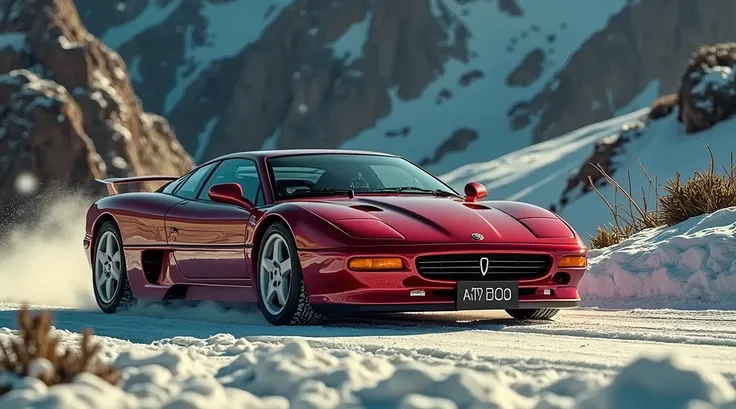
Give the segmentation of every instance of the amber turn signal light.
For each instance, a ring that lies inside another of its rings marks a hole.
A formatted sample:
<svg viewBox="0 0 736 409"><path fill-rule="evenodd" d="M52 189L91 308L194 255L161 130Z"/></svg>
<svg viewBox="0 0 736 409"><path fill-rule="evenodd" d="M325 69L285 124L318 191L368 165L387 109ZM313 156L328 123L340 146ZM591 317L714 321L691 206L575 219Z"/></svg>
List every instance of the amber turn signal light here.
<svg viewBox="0 0 736 409"><path fill-rule="evenodd" d="M587 258L584 256L565 256L560 259L558 266L564 268L564 267L571 268L582 268L587 266Z"/></svg>
<svg viewBox="0 0 736 409"><path fill-rule="evenodd" d="M404 267L402 259L394 257L395 258L354 258L349 261L348 265L350 269L355 270L402 270Z"/></svg>

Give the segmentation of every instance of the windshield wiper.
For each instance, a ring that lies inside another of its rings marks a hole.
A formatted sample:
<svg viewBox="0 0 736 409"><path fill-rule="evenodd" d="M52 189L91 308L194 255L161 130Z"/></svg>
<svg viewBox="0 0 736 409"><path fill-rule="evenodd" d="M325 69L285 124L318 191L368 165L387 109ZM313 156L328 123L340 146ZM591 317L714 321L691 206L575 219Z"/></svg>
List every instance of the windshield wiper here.
<svg viewBox="0 0 736 409"><path fill-rule="evenodd" d="M285 195L285 197L304 196L308 196L313 194L322 195L346 195L351 198L355 195L354 191L351 189L344 189L322 188L314 189L298 190L292 193Z"/></svg>
<svg viewBox="0 0 736 409"><path fill-rule="evenodd" d="M438 189L426 189L418 187L408 186L404 187L397 187L377 189L376 192L391 192L400 193L413 191L416 192L427 193L442 197L448 197L453 196L460 197L459 195L444 190Z"/></svg>

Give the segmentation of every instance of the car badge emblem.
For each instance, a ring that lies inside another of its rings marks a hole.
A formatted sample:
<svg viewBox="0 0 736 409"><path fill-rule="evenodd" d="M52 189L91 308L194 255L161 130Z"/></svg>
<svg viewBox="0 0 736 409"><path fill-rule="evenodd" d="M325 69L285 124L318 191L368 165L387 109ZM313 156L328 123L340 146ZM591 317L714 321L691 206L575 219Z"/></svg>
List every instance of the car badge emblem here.
<svg viewBox="0 0 736 409"><path fill-rule="evenodd" d="M471 236L472 239L477 240L483 240L484 236L482 234L478 233L472 233Z"/></svg>
<svg viewBox="0 0 736 409"><path fill-rule="evenodd" d="M480 260L480 271L482 276L484 277L488 272L490 264L490 261L488 257L482 257Z"/></svg>

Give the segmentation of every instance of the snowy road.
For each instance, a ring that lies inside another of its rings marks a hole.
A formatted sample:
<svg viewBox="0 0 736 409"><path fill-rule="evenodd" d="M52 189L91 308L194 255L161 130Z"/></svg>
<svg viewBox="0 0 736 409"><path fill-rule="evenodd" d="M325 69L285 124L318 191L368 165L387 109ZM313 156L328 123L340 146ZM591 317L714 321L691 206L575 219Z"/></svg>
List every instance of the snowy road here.
<svg viewBox="0 0 736 409"><path fill-rule="evenodd" d="M104 343L117 352L132 344L157 344L189 346L206 356L218 357L223 346L211 341L200 341L218 334L231 334L234 339L244 338L251 342L280 343L295 337L303 338L313 347L332 350L337 349L388 356L406 356L415 359L449 359L464 361L470 366L485 365L507 365L523 371L553 369L561 371L588 372L614 372L641 354L675 353L694 359L701 366L723 374L731 380L736 379L736 311L711 310L706 311L650 310L609 311L590 309L562 311L553 322L522 323L509 318L502 312L475 312L390 315L340 321L317 327L273 327L266 324L256 312L245 314L240 312L219 310L211 306L183 307L168 311L151 307L139 314L105 315L96 311L61 309L56 310L57 328L76 332L85 327L93 327ZM14 328L16 304L0 304L0 327Z"/></svg>

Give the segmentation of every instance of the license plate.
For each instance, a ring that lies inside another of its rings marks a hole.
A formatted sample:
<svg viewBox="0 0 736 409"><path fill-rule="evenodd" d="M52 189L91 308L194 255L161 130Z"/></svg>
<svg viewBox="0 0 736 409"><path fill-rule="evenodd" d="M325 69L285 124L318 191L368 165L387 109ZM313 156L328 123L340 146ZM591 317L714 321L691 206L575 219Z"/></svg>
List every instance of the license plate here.
<svg viewBox="0 0 736 409"><path fill-rule="evenodd" d="M468 282L458 281L457 286L456 308L460 310L483 309L511 309L518 308L519 292L518 282Z"/></svg>

